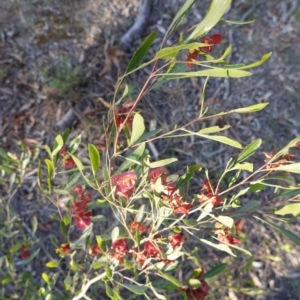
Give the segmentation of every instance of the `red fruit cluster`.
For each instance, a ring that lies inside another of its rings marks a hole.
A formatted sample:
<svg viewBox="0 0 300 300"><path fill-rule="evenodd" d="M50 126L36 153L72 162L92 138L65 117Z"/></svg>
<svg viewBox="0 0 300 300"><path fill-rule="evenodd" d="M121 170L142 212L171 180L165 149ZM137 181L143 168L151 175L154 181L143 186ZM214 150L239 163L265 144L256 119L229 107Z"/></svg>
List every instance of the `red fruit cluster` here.
<svg viewBox="0 0 300 300"><path fill-rule="evenodd" d="M155 169L151 169L148 173L148 177L153 184L157 181L158 178L161 178L161 183L163 186L164 190L161 196L162 201L167 205L172 208L173 208L173 213L176 214L181 214L188 215L191 207L191 203L185 202L184 203L183 198L177 191L176 183L172 182L167 182L167 172L162 168L157 168Z"/></svg>
<svg viewBox="0 0 300 300"><path fill-rule="evenodd" d="M64 256L70 253L71 249L69 243L63 243L65 244L61 244L60 248L59 248L55 251L60 254L62 256Z"/></svg>
<svg viewBox="0 0 300 300"><path fill-rule="evenodd" d="M215 225L215 229L216 228L214 231L216 235L217 233L217 239L218 239L220 243L235 245L236 244L241 244L241 241L235 237L234 236L230 229L231 228L226 227L221 224L217 222ZM241 232L245 221L243 218L235 223L235 226L236 232Z"/></svg>
<svg viewBox="0 0 300 300"><path fill-rule="evenodd" d="M68 155L68 149L64 147L64 148L61 149L59 153L63 158L63 164L66 169L71 169L75 167L76 165L73 159L73 158Z"/></svg>
<svg viewBox="0 0 300 300"><path fill-rule="evenodd" d="M92 197L90 193L84 192L82 187L80 185L76 185L75 189L74 190L75 194L78 196L73 203L71 207L71 210L72 214L75 218L75 222L77 229L82 230L83 230L91 224L92 212L93 211L88 211L88 205L91 201Z"/></svg>
<svg viewBox="0 0 300 300"><path fill-rule="evenodd" d="M128 252L129 251L129 247L125 239L120 239L115 241L114 241L111 246L112 249L111 256L114 260L116 260L118 265L121 265L123 262L125 256Z"/></svg>
<svg viewBox="0 0 300 300"><path fill-rule="evenodd" d="M115 110L115 119L117 128L119 128L123 125L128 114L131 110L134 104L134 102L127 102L123 103L121 108ZM129 117L128 117L125 125L129 126L127 127L132 127L133 117L134 117L132 113L131 113Z"/></svg>
<svg viewBox="0 0 300 300"><path fill-rule="evenodd" d="M200 280L201 284L201 287L196 288L189 286L187 286L181 287L181 291L183 291L185 292L188 299L195 300L202 300L208 295L210 288L206 281L204 280ZM199 274L190 277L190 279L200 279L200 277L204 275L204 271L202 268L201 272L195 272Z"/></svg>
<svg viewBox="0 0 300 300"><path fill-rule="evenodd" d="M288 153L287 153L274 160L274 161L269 163L268 161L274 157L275 153L274 149L271 153L263 152L266 158L265 163L267 163L267 169L270 169L278 167L282 165L285 165L289 163L289 162L296 156Z"/></svg>
<svg viewBox="0 0 300 300"><path fill-rule="evenodd" d="M137 231L141 233L146 232L146 226L142 223L135 220L133 222L128 225L129 229L133 232L137 232Z"/></svg>
<svg viewBox="0 0 300 300"><path fill-rule="evenodd" d="M186 58L187 63L186 64L189 69L191 69L193 65L193 62L197 61L198 55L210 53L213 49L215 45L219 44L222 40L222 35L218 34L215 34L210 37L203 37L200 42L208 45L210 46L202 47L197 48L199 49L192 50L192 52L189 52Z"/></svg>
<svg viewBox="0 0 300 300"><path fill-rule="evenodd" d="M116 194L120 196L125 197L128 201L133 192L136 180L137 180L137 174L132 171L129 171L116 175L112 177L112 183L116 188Z"/></svg>
<svg viewBox="0 0 300 300"><path fill-rule="evenodd" d="M200 203L206 202L206 201L210 200L214 207L218 206L222 201L221 197L222 196L218 195L218 191L214 190L214 188L210 182L206 179L205 180L203 186L200 191L199 199Z"/></svg>
<svg viewBox="0 0 300 300"><path fill-rule="evenodd" d="M173 235L168 237L169 240L171 245L172 245L173 248L175 248L181 245L183 241L183 237L182 234L175 234Z"/></svg>
<svg viewBox="0 0 300 300"><path fill-rule="evenodd" d="M24 244L20 246L19 251L22 259L24 259L24 260L30 257L29 245L26 245Z"/></svg>
<svg viewBox="0 0 300 300"><path fill-rule="evenodd" d="M92 245L86 252L88 252L86 253L92 256L96 256L102 253L102 252L98 245L96 244Z"/></svg>

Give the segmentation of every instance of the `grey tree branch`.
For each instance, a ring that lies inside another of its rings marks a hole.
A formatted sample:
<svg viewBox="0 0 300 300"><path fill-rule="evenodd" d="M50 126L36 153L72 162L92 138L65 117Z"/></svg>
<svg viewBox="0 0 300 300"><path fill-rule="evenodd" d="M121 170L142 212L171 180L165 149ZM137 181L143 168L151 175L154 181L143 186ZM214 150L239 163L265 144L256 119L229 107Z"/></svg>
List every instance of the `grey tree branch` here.
<svg viewBox="0 0 300 300"><path fill-rule="evenodd" d="M147 24L151 6L151 0L141 0L141 3L135 20L133 25L130 28L123 36L120 41L120 45L123 49L127 50L131 47L133 42L142 34Z"/></svg>

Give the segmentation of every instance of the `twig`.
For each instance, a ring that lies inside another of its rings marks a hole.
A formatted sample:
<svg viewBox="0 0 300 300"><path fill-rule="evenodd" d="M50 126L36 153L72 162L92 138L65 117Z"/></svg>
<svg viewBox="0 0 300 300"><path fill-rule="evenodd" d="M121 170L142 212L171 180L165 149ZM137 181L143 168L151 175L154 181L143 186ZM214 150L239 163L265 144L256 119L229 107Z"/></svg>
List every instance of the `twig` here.
<svg viewBox="0 0 300 300"><path fill-rule="evenodd" d="M142 35L141 34L144 30L147 24L148 18L148 16L150 12L150 1L152 0L141 0L141 3L135 20L134 23L121 39L120 41L120 45L124 50L128 50L132 45L132 44L137 37Z"/></svg>
<svg viewBox="0 0 300 300"><path fill-rule="evenodd" d="M59 120L55 126L59 131L63 131L71 127L74 122L78 117L77 116L78 113L82 113L89 104L89 101L85 99L76 105L75 105L74 109L73 107L69 109L67 113Z"/></svg>

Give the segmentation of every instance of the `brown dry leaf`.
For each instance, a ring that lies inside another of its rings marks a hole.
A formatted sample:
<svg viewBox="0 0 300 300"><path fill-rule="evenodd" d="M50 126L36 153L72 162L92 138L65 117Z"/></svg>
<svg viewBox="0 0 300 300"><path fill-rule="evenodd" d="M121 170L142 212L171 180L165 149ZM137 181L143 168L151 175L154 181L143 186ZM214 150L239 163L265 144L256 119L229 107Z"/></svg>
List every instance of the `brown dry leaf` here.
<svg viewBox="0 0 300 300"><path fill-rule="evenodd" d="M108 42L106 42L106 44L104 48L105 62L104 68L100 71L99 76L101 76L110 71L111 70L111 66L112 62L119 70L119 62L118 57L124 55L124 52L113 47L108 49Z"/></svg>

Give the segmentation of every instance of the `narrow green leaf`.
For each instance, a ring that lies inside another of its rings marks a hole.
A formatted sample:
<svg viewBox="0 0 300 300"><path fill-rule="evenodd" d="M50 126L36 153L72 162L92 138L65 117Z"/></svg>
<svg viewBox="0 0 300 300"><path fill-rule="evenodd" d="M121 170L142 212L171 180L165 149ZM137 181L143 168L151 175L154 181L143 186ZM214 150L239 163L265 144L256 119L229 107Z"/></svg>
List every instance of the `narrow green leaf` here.
<svg viewBox="0 0 300 300"><path fill-rule="evenodd" d="M300 163L291 163L293 164L284 165L278 166L280 167L272 168L272 170L279 171L277 170L283 171L299 174L300 174Z"/></svg>
<svg viewBox="0 0 300 300"><path fill-rule="evenodd" d="M122 101L128 94L129 92L129 86L126 84L122 95L115 104L115 105L119 105Z"/></svg>
<svg viewBox="0 0 300 300"><path fill-rule="evenodd" d="M52 179L54 172L54 166L52 161L48 159L45 159L45 162L47 166L47 180L49 192L51 190L52 186Z"/></svg>
<svg viewBox="0 0 300 300"><path fill-rule="evenodd" d="M256 21L254 18L254 20L244 21L230 20L226 20L222 19L221 21L222 21L228 24L241 25L251 24L252 23Z"/></svg>
<svg viewBox="0 0 300 300"><path fill-rule="evenodd" d="M64 142L62 137L63 136L60 135L56 136L53 147L52 155L53 157L60 151L63 146Z"/></svg>
<svg viewBox="0 0 300 300"><path fill-rule="evenodd" d="M295 243L300 246L300 238L296 235L290 231L281 226L276 225L272 223L262 219L256 216L253 216L257 219L267 224L276 229L282 233L290 239Z"/></svg>
<svg viewBox="0 0 300 300"><path fill-rule="evenodd" d="M253 172L253 165L252 163L244 162L246 163L239 164L239 163L235 165L231 168L230 169L229 171L236 170L245 170L249 172Z"/></svg>
<svg viewBox="0 0 300 300"><path fill-rule="evenodd" d="M232 213L232 217L241 217L251 213L252 212L257 210L261 205L261 201L254 200L247 203L237 210L236 211L233 215Z"/></svg>
<svg viewBox="0 0 300 300"><path fill-rule="evenodd" d="M74 138L70 143L69 148L68 146L68 151L73 154L77 149L79 146L81 142L81 134L80 134Z"/></svg>
<svg viewBox="0 0 300 300"><path fill-rule="evenodd" d="M107 296L111 298L111 300L114 296L114 293L112 289L107 281L105 281L105 288Z"/></svg>
<svg viewBox="0 0 300 300"><path fill-rule="evenodd" d="M161 276L162 277L174 284L175 286L180 287L182 286L181 282L176 278L169 274L162 271L158 269L157 270Z"/></svg>
<svg viewBox="0 0 300 300"><path fill-rule="evenodd" d="M135 294L140 295L144 295L145 292L148 288L148 286L144 285L139 285L125 284L120 282L116 282L116 283L132 292Z"/></svg>
<svg viewBox="0 0 300 300"><path fill-rule="evenodd" d="M261 65L267 60L271 57L272 53L273 52L269 52L269 53L263 55L261 59L251 64L243 66L238 68L239 70L253 68Z"/></svg>
<svg viewBox="0 0 300 300"><path fill-rule="evenodd" d="M239 78L248 76L252 75L252 73L247 71L227 68L228 69L222 68L208 68L204 70L178 73L173 72L171 73L160 73L155 76L164 77L165 77L169 80L179 79L182 78L203 77L203 76L208 77L206 76L214 77L235 78ZM168 77L172 77L173 78L168 78Z"/></svg>
<svg viewBox="0 0 300 300"><path fill-rule="evenodd" d="M70 131L70 130L71 129L67 128L62 135L63 140L63 144L65 144L68 138Z"/></svg>
<svg viewBox="0 0 300 300"><path fill-rule="evenodd" d="M198 24L194 30L190 35L187 40L189 41L190 40L195 39L205 34L211 30L219 21L225 13L229 7L231 3L231 0L212 0L211 4L206 14L204 19Z"/></svg>
<svg viewBox="0 0 300 300"><path fill-rule="evenodd" d="M93 216L92 219L93 222L101 222L106 221L106 217L103 215L96 215L98 216Z"/></svg>
<svg viewBox="0 0 300 300"><path fill-rule="evenodd" d="M196 42L194 43L184 44L176 46L171 47L167 47L159 50L156 54L155 59L172 59L176 57L180 50L192 50L200 48L198 47L203 47L207 46L207 44L201 43L196 43Z"/></svg>
<svg viewBox="0 0 300 300"><path fill-rule="evenodd" d="M169 159L164 159L156 162L148 163L148 166L151 168L155 168L165 166L174 162L178 161L178 159L176 158L167 158Z"/></svg>
<svg viewBox="0 0 300 300"><path fill-rule="evenodd" d="M241 113L251 113L260 111L264 109L269 103L260 103L258 104L253 105L246 107L240 108L229 111L228 113L234 113L232 112Z"/></svg>
<svg viewBox="0 0 300 300"><path fill-rule="evenodd" d="M60 224L60 229L65 238L68 239L68 229L65 223L63 222L65 221L61 221Z"/></svg>
<svg viewBox="0 0 300 300"><path fill-rule="evenodd" d="M154 136L162 130L160 129L155 129L157 130L153 130L145 133L133 143L136 144L137 144L141 142L146 141L150 138Z"/></svg>
<svg viewBox="0 0 300 300"><path fill-rule="evenodd" d="M188 14L191 7L194 3L197 0L187 0L178 12L174 18L167 31L165 35L166 37L176 29L181 23L186 15Z"/></svg>
<svg viewBox="0 0 300 300"><path fill-rule="evenodd" d="M132 71L137 67L139 66L145 56L148 52L156 36L156 32L154 31L146 38L142 44L134 54L129 63L126 69L125 73L128 73Z"/></svg>
<svg viewBox="0 0 300 300"><path fill-rule="evenodd" d="M232 126L229 125L225 125L224 127L214 126L202 129L197 133L204 134L208 134L215 133L226 130Z"/></svg>
<svg viewBox="0 0 300 300"><path fill-rule="evenodd" d="M226 144L233 147L241 149L242 147L242 145L238 142L224 136L212 135L196 134L195 132L195 135L201 136L201 137L209 139L222 143Z"/></svg>
<svg viewBox="0 0 300 300"><path fill-rule="evenodd" d="M200 280L204 280L208 278L210 278L220 273L227 267L227 263L222 263L218 265L213 268L200 277Z"/></svg>
<svg viewBox="0 0 300 300"><path fill-rule="evenodd" d="M116 173L116 174L120 173L125 170L130 168L133 165L139 162L139 160L144 153L145 149L145 143L143 143L130 153L125 160L118 169Z"/></svg>
<svg viewBox="0 0 300 300"><path fill-rule="evenodd" d="M238 163L239 163L247 159L255 153L256 151L260 146L262 142L262 140L260 139L256 139L246 146L236 159L235 164Z"/></svg>
<svg viewBox="0 0 300 300"><path fill-rule="evenodd" d="M98 151L96 147L92 144L88 144L88 148L89 156L93 173L94 177L95 177L99 169L100 165L100 156Z"/></svg>
<svg viewBox="0 0 300 300"><path fill-rule="evenodd" d="M129 146L131 145L139 139L143 134L145 130L145 126L143 117L138 113L135 113L132 126L132 133L130 141Z"/></svg>
<svg viewBox="0 0 300 300"><path fill-rule="evenodd" d="M233 253L228 245L222 243L218 244L216 244L204 239L200 239L200 241L208 245L217 249L225 252L235 257L237 256Z"/></svg>
<svg viewBox="0 0 300 300"><path fill-rule="evenodd" d="M293 204L288 204L282 208L274 212L274 214L280 215L284 215L291 214L297 217L300 215L300 203L291 203Z"/></svg>

